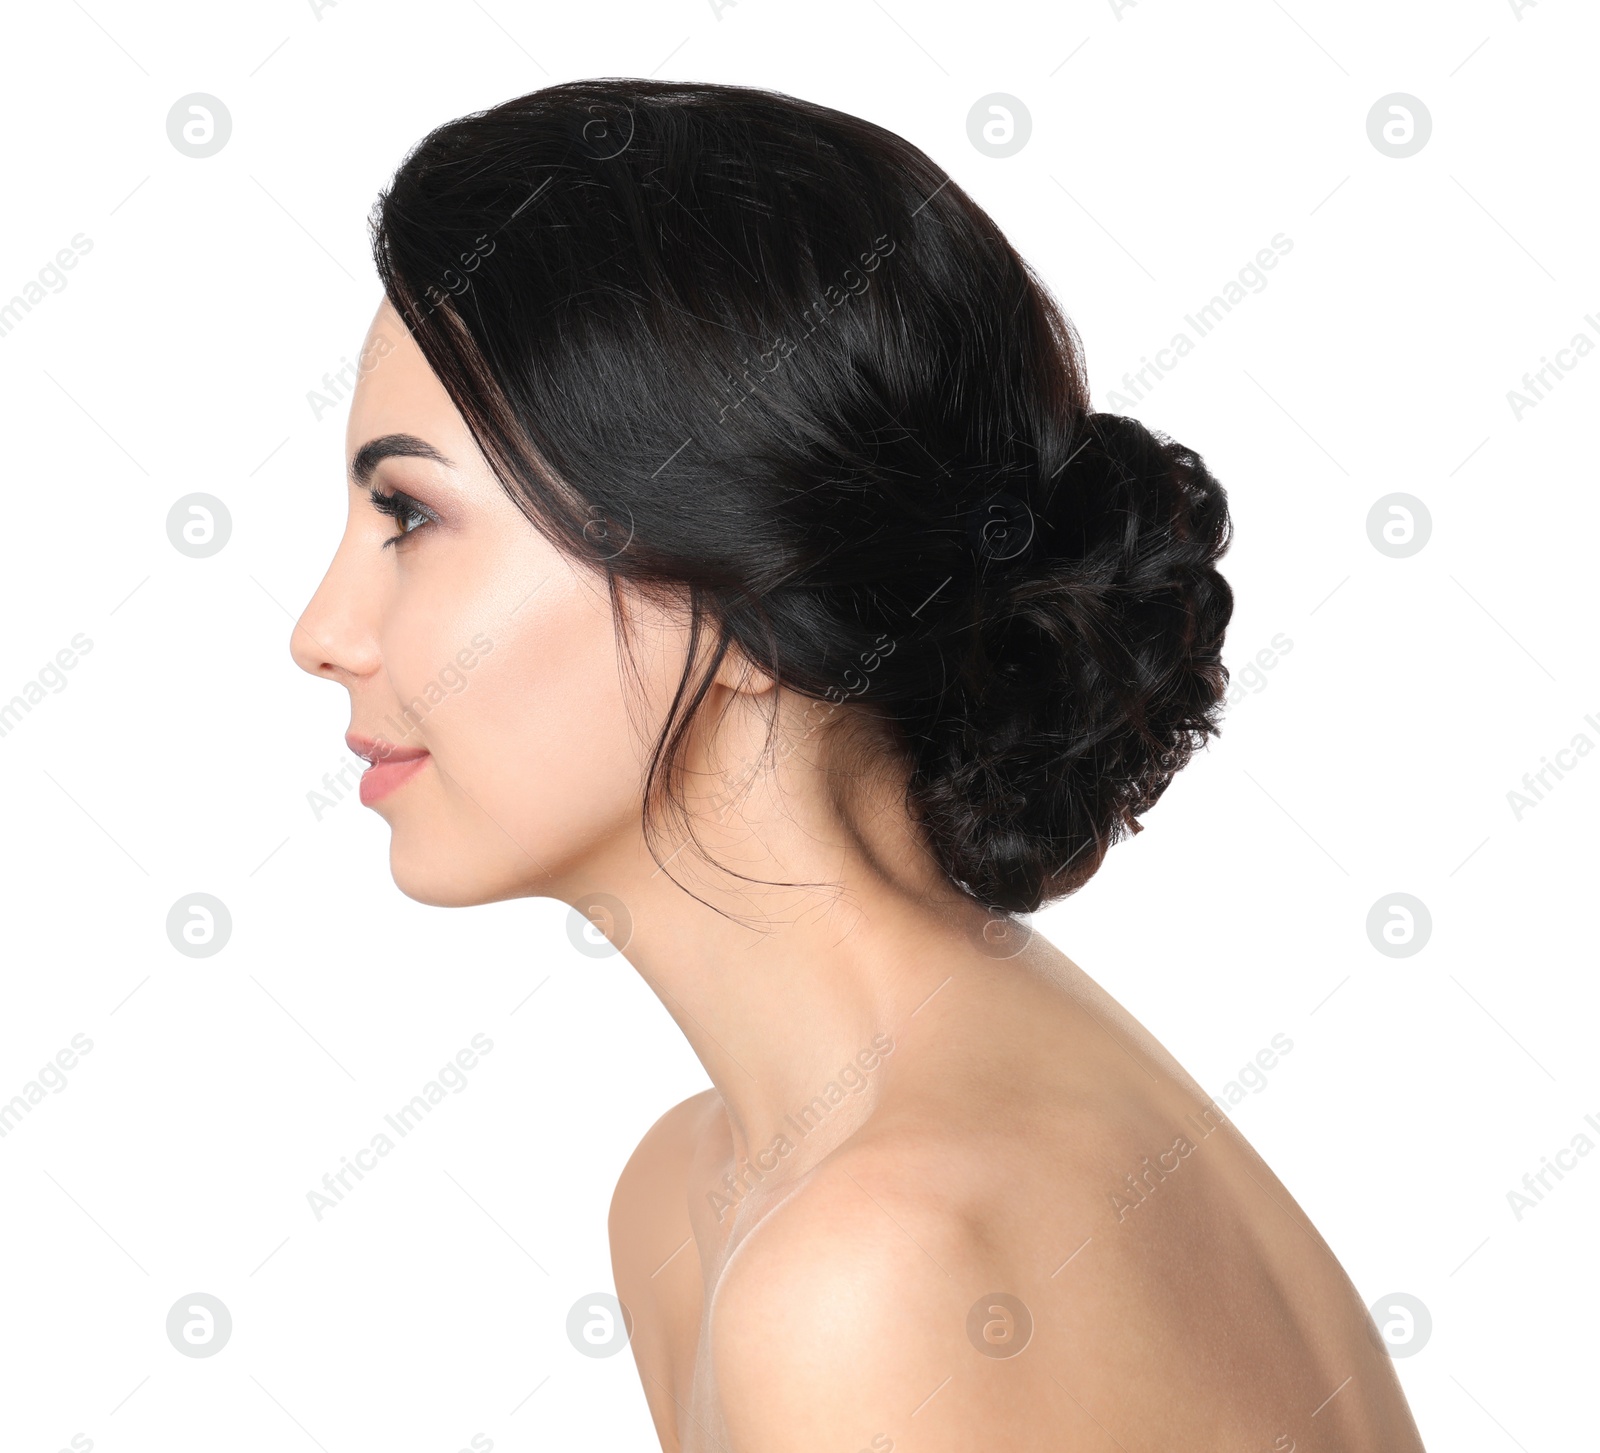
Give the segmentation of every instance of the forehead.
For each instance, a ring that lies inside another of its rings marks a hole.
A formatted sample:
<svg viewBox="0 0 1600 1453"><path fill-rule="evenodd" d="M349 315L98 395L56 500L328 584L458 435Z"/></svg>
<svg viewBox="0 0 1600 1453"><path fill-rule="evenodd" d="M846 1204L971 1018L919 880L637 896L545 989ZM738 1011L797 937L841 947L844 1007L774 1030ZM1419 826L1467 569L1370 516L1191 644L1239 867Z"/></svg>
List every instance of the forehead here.
<svg viewBox="0 0 1600 1453"><path fill-rule="evenodd" d="M346 450L347 458L368 439L387 434L410 433L431 440L445 450L464 433L464 422L391 303L384 297L373 318L356 361L358 372L347 425Z"/></svg>

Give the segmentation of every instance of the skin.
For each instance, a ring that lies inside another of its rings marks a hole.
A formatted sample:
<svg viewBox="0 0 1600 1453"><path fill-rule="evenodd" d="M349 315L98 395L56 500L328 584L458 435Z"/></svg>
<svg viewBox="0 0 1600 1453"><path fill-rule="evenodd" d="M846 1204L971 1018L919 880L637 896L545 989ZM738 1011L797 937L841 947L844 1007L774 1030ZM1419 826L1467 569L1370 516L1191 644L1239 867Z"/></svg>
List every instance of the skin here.
<svg viewBox="0 0 1600 1453"><path fill-rule="evenodd" d="M681 605L623 597L638 679L620 665L617 622L603 584L541 537L507 497L400 320L385 302L363 346L383 354L356 387L347 432L347 461L369 440L402 433L428 441L449 463L391 457L378 464L371 486L410 493L437 516L386 548L398 527L349 482L349 519L331 566L292 635L295 661L350 692L352 730L429 751L421 771L374 807L390 823L392 875L410 898L457 907L533 895L576 904L600 890L625 904L626 918L596 917L676 1019L713 1086L664 1113L622 1170L609 1215L614 1274L655 1427L667 1453L962 1449L1408 1453L1423 1446L1361 1298L1289 1192L1167 1051L1065 955L1039 937L994 940L985 912L948 883L903 808L903 770L888 750L843 755L848 711L828 720L737 658L724 663L688 743L689 805L705 856L669 821L653 859L641 828L642 771L689 650ZM1018 1299L1032 1328L1024 1341L996 1293ZM387 727L413 699L423 707L403 736Z"/></svg>

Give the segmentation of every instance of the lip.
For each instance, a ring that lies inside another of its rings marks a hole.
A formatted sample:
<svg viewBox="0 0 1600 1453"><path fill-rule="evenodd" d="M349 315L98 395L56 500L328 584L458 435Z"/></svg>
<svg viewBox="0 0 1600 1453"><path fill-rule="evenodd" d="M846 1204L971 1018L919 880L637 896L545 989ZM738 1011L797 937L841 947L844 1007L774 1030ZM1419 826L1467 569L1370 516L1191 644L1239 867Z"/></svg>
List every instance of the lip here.
<svg viewBox="0 0 1600 1453"><path fill-rule="evenodd" d="M380 738L370 738L351 732L346 735L346 744L355 755L365 758L371 764L359 780L359 797L363 805L371 805L386 797L422 769L431 754L425 749L414 747L401 747Z"/></svg>

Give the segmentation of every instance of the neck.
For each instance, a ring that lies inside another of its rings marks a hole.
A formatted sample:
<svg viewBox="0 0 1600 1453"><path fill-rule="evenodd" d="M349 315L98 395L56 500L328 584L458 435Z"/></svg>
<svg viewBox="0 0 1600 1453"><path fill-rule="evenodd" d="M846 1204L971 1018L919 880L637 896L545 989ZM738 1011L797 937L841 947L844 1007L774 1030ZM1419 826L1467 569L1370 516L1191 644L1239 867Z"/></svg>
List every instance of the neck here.
<svg viewBox="0 0 1600 1453"><path fill-rule="evenodd" d="M695 831L657 838L654 856L636 832L584 866L585 885L620 900L629 922L621 951L654 991L684 1034L726 1107L737 1177L785 1180L803 1173L870 1117L887 1084L915 1054L918 1012L972 953L970 938L987 916L945 879L904 811L903 782L869 774L844 785L820 766L821 745L810 743L777 761L769 755L757 771L688 773L686 780L720 784L714 796L701 792L686 802ZM734 760L761 760L759 738ZM556 894L581 906L581 896Z"/></svg>

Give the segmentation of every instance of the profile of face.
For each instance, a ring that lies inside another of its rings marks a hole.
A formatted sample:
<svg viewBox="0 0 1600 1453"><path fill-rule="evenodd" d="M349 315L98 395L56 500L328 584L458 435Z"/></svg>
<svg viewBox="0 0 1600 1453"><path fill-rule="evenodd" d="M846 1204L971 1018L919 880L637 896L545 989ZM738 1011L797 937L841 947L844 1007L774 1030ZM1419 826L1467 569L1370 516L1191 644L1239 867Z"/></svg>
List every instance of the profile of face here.
<svg viewBox="0 0 1600 1453"><path fill-rule="evenodd" d="M305 671L342 685L350 693L350 749L378 764L363 777L362 798L391 825L391 871L401 891L421 902L449 907L586 890L602 862L634 862L641 853L642 782L650 745L684 665L689 636L684 619L630 595L628 626L637 648L626 675L606 581L556 548L522 514L493 474L464 420L387 298L372 322L360 356L369 363L354 392L347 430L348 518L332 563L292 633L292 656Z"/></svg>

